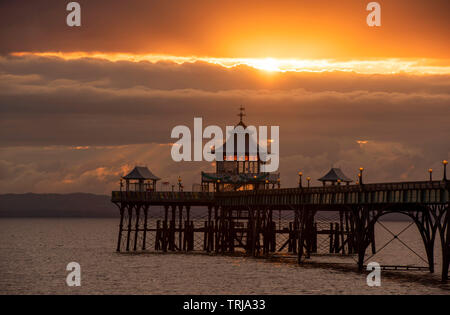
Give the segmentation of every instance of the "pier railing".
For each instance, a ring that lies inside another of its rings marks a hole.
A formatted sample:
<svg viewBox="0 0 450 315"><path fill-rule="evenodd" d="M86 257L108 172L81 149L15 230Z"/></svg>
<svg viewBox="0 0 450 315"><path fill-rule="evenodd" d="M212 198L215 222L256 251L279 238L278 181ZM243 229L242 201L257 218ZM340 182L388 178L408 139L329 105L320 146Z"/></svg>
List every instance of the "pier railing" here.
<svg viewBox="0 0 450 315"><path fill-rule="evenodd" d="M448 182L436 181L424 181L418 182L381 183L358 185L340 185L320 187L279 189L218 193L216 197L220 205L227 206L257 205L274 206L311 205L375 204L401 203L442 204L449 203L449 187Z"/></svg>
<svg viewBox="0 0 450 315"><path fill-rule="evenodd" d="M200 205L241 206L256 206L260 205L271 206L314 205L372 204L391 203L399 203L444 204L450 202L449 189L449 183L441 181L420 181L416 182L381 183L358 185L339 185L320 187L274 189L228 192L156 192L112 191L112 202L140 202L152 204L185 203L183 204Z"/></svg>

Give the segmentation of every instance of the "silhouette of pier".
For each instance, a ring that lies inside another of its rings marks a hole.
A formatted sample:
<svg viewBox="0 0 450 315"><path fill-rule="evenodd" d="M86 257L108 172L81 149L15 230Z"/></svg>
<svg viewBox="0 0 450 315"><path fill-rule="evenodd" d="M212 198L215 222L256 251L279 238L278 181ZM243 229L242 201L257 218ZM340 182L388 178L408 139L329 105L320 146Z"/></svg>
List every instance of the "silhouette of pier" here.
<svg viewBox="0 0 450 315"><path fill-rule="evenodd" d="M422 239L430 272L434 272L434 246L437 234L441 240L442 260L442 280L447 282L450 258L450 184L445 175L442 181L429 181L363 184L362 180L356 185L335 185L320 187L307 187L230 191L202 192L112 191L112 201L120 209L120 220L117 247L117 251L155 250L164 252L201 250L206 252L229 253L240 251L252 256L269 256L282 250L297 255L298 264L318 251L318 238L326 234L330 253L351 254L357 255L357 266L360 271L364 270L365 255L368 248L375 252L374 225L381 217L390 213L401 213L412 219ZM325 229L319 219L320 215L328 212L337 214L339 219L327 223ZM409 266L387 266L392 270L406 269L411 270L424 268Z"/></svg>
<svg viewBox="0 0 450 315"><path fill-rule="evenodd" d="M265 161L260 158L260 153L264 151L255 141L243 120L245 107L240 106L239 120L222 146L210 150L217 156L215 173L201 173L200 192L183 192L182 177L178 177L178 193L172 184L172 191L156 191L157 183L160 179L146 167L137 167L121 179L120 191L112 191L112 200L120 210L120 220L117 247L117 251L153 250L166 252L202 250L206 252L229 253L240 251L252 256L268 256L281 252L295 254L299 263L319 252L327 252L331 254L357 255L357 265L361 272L364 268L366 250L370 247L372 254L376 254L375 237L375 224L382 216L392 213L400 213L412 219L422 239L427 257L424 259L430 272L434 272L434 246L437 234L441 240L442 260L442 280L447 282L450 258L450 228L449 193L450 185L446 175L447 161L443 160L444 174L442 181L433 181L431 168L428 181L366 184L363 180L363 168L360 168L356 184L338 168L333 168L320 179L324 187L310 187L311 177L307 177L306 188L302 182L303 172L298 172L299 182L296 188L281 189L280 174L262 172ZM424 269L422 266L384 266L385 269L402 270ZM245 144L241 149L238 145L239 139ZM396 239L400 234L392 234ZM257 148L253 153L251 147Z"/></svg>

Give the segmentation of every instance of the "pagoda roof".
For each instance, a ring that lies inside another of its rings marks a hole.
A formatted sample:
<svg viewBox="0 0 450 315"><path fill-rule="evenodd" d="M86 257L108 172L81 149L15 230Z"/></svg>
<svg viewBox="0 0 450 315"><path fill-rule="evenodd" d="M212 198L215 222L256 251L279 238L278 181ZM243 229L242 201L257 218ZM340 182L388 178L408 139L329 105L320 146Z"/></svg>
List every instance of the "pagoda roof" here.
<svg viewBox="0 0 450 315"><path fill-rule="evenodd" d="M160 180L160 178L154 175L147 167L143 166L136 166L130 173L123 177L123 179L127 179L144 180Z"/></svg>
<svg viewBox="0 0 450 315"><path fill-rule="evenodd" d="M339 180L343 182L352 182L352 180L345 175L340 168L331 168L331 169L327 174L317 180L324 182L325 181L336 182Z"/></svg>
<svg viewBox="0 0 450 315"><path fill-rule="evenodd" d="M212 151L212 153L223 153L225 156L227 153L227 144L229 147L230 139L233 136L233 144L234 148L232 150L232 154L237 155L242 155L247 156L253 154L259 154L261 151L260 146L257 142L252 135L249 134L252 132L246 131L247 125L241 120L236 126L235 124L233 131L229 135L226 140L221 147ZM238 138L239 134L244 134L244 151L240 152L238 149ZM256 150L256 152L250 152L251 148Z"/></svg>

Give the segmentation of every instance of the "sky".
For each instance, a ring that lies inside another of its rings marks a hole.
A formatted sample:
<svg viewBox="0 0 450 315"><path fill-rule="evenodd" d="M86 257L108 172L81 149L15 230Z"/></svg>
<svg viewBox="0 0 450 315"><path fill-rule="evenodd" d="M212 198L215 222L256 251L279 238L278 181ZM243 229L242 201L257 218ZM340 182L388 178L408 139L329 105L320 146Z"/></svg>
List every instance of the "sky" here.
<svg viewBox="0 0 450 315"><path fill-rule="evenodd" d="M283 188L296 185L298 170L313 178L313 184L332 167L341 167L348 176L355 179L360 166L364 167L367 182L427 180L429 168L433 168L435 178L442 178L442 159L450 159L450 21L446 15L450 10L450 1L381 0L381 27L367 27L367 1L205 1L127 1L80 1L82 27L66 26L66 1L0 1L0 193L47 192L78 192L107 193L118 187L118 179L135 165L146 165L164 181L175 182L180 175L188 191L193 183L199 183L201 171L212 171L215 167L209 162L173 162L170 155L172 128L178 125L192 126L194 117L203 117L205 125L232 125L238 122L238 107L244 105L246 110L245 122L249 125L280 126L280 171Z"/></svg>

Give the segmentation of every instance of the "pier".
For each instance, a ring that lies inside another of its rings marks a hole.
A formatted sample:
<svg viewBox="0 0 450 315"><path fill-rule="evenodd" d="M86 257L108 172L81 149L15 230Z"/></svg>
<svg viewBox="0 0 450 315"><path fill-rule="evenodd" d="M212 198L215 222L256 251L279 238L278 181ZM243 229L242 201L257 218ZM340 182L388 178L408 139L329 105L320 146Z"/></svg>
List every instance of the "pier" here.
<svg viewBox="0 0 450 315"><path fill-rule="evenodd" d="M441 242L442 258L442 280L447 282L450 259L450 184L446 174L447 160L443 161L444 174L442 180L432 180L432 169L428 169L429 181L364 184L363 175L364 168L360 167L356 184L338 168L333 168L319 179L323 186L311 187L311 177L306 177L307 185L302 184L303 172L299 172L298 188L280 188L280 174L263 172L265 162L260 157L261 150L260 143L255 143L243 121L245 108L241 106L239 115L240 119L221 148L212 147L211 152L216 154L216 171L212 173L201 172L201 182L199 191L188 192L184 190L181 177L178 178L178 192L172 184L172 191L156 191L157 183L160 179L146 167L136 167L120 181L120 191L112 191L112 201L120 210L120 219L117 246L117 251L192 251L196 250L218 254L241 252L251 256L271 256L277 253L296 255L299 264L317 253L356 255L359 272L364 269L366 250L370 249L372 255L376 253L375 234L375 225L382 216L392 213L403 214L411 219L422 239L426 255L422 260L427 264L426 268L433 274L435 266L434 246L437 234ZM383 268L391 270L423 270L424 266L410 266L390 265ZM390 232L395 239L400 236ZM245 143L241 148L236 144Z"/></svg>
<svg viewBox="0 0 450 315"><path fill-rule="evenodd" d="M219 253L231 253L240 251L252 256L268 256L283 250L296 255L300 264L318 250L317 238L326 234L330 253L353 254L357 255L357 266L361 272L364 267L364 260L367 249L375 251L374 236L374 225L383 215L390 213L401 213L412 219L422 239L427 257L429 271L434 272L434 245L437 233L441 241L442 257L442 280L447 282L450 258L450 218L449 209L450 183L446 178L441 181L429 181L325 186L221 192L202 192L112 191L112 202L119 207L120 219L117 246L117 251L140 251L151 250L167 252L174 251L192 251L196 250ZM328 228L318 228L320 215L328 212L337 214L338 218L337 222L330 222ZM389 269L397 270L406 269L413 270L414 267L390 266ZM196 214L192 214L194 207Z"/></svg>

